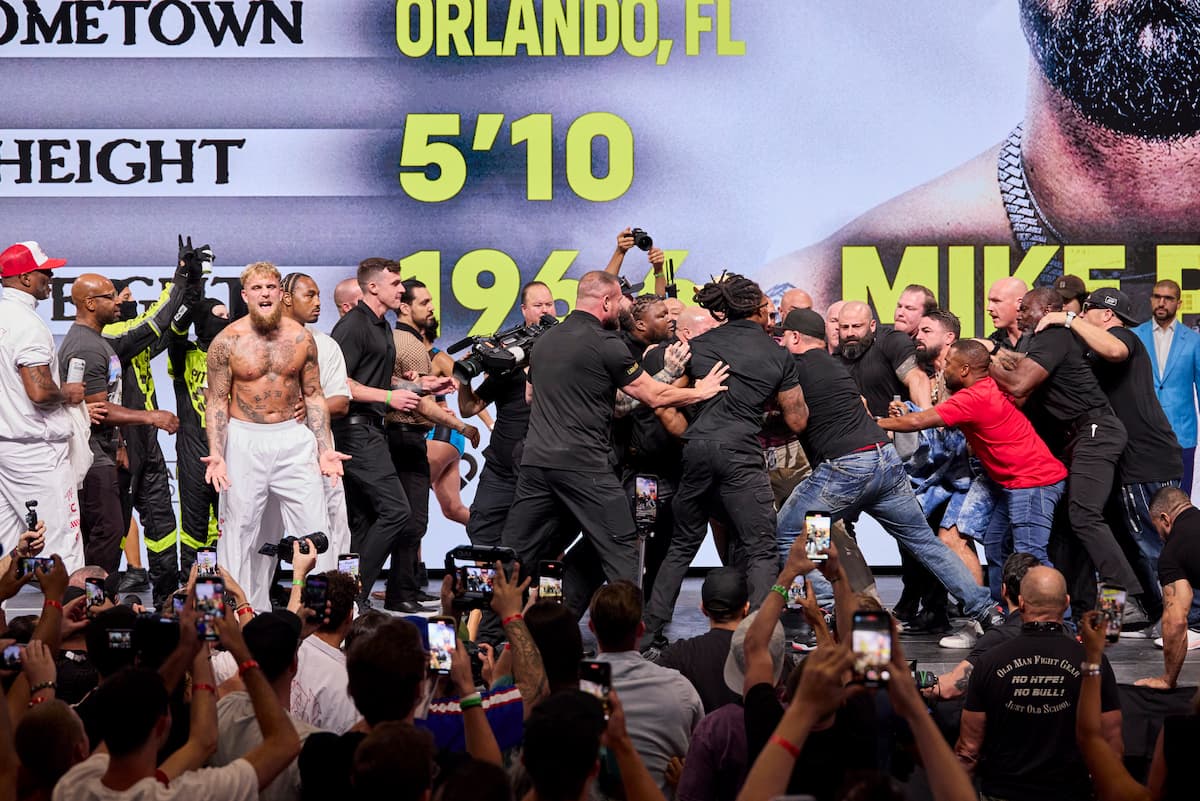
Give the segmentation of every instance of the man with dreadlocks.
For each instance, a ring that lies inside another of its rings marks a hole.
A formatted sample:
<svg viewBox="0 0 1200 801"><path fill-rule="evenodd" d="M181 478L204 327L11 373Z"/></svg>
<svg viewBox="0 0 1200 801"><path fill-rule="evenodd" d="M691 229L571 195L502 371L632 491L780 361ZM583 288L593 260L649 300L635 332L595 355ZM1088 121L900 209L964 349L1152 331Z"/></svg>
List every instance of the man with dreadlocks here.
<svg viewBox="0 0 1200 801"><path fill-rule="evenodd" d="M599 556L607 580L637 580L638 556L632 510L614 468L611 432L617 389L654 408L682 406L704 401L723 391L728 370L723 363L708 361L709 370L689 389L658 382L645 373L616 334L621 294L619 280L603 271L592 271L580 278L574 312L539 337L531 352L526 394L531 403L530 420L515 496L502 536L503 543L515 549L525 575L542 559L552 558L557 534L567 522L583 530ZM569 601L574 588L569 580L563 589Z"/></svg>
<svg viewBox="0 0 1200 801"><path fill-rule="evenodd" d="M797 432L803 430L809 417L794 360L764 331L769 323L770 304L758 284L738 274L724 274L696 291L696 302L724 323L690 340L691 359L677 385L684 386L716 364L730 365L729 391L697 407L690 423L676 412L661 415L668 430L684 439L681 476L674 503L675 525L672 540L658 575L645 616L646 631L643 648L665 645L664 629L671 618L682 581L705 536L717 502L730 523L735 553L745 562L752 604L760 603L770 589L778 567L775 546L776 519L773 495L757 435L762 426L764 404L774 398L788 427Z"/></svg>

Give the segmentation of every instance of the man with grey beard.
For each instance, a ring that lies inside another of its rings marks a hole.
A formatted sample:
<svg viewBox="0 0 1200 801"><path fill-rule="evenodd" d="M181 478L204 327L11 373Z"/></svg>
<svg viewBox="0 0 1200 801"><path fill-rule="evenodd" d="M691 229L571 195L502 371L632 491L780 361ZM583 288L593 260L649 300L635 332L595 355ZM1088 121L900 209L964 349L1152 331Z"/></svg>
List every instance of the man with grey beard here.
<svg viewBox="0 0 1200 801"><path fill-rule="evenodd" d="M210 456L201 459L207 464L206 479L221 495L218 561L226 572L246 590L248 602L256 609L270 609L269 586L276 559L258 554L263 542L262 514L269 501L277 502L287 533L299 537L328 530L322 474L335 480L343 474L342 461L350 458L334 450L329 432L329 416L321 387L317 348L313 336L291 317L283 317L281 278L274 265L260 261L247 267L241 278L249 315L227 326L213 341L208 351L207 430ZM306 426L295 421L295 406L302 398L306 412Z"/></svg>
<svg viewBox="0 0 1200 801"><path fill-rule="evenodd" d="M877 323L869 305L860 301L847 301L839 313L839 351L835 355L848 369L858 385L872 417L888 416L888 407L894 396L913 401L919 408L928 408L931 404L929 377L918 367L914 342L908 334L893 330L877 331Z"/></svg>

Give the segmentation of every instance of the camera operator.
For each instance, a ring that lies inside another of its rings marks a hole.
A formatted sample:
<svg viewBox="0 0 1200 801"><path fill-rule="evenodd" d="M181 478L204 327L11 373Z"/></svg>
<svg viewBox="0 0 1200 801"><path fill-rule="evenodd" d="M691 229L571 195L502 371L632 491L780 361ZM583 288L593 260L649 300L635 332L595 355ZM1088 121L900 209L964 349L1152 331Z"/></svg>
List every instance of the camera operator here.
<svg viewBox="0 0 1200 801"><path fill-rule="evenodd" d="M38 302L50 297L52 271L66 264L65 260L47 258L35 241L13 245L0 254L0 274L4 289L0 304L0 318L6 322L0 330L0 349L6 366L0 372L0 543L7 554L17 545L19 536L26 531L27 502L37 501L39 515L45 519L48 550L62 555L70 570L83 565L83 549L79 537L79 517L74 474L69 461L69 442L74 428L66 406L81 403L84 395L83 383L59 383L59 367L51 331L35 310Z"/></svg>
<svg viewBox="0 0 1200 801"><path fill-rule="evenodd" d="M368 258L359 265L356 279L364 297L341 318L332 331L333 339L340 345L345 359L351 398L348 414L332 423L336 446L352 458L344 466L352 550L360 554L362 590L358 601L360 609L370 607L370 592L397 540L406 536L411 511L394 464L389 455L383 417L386 410L409 411L418 405L417 385L393 382L396 359L395 341L384 314L400 309L404 291L398 263L380 258ZM410 611L420 610L419 603L405 599ZM419 543L410 541L407 545L415 550Z"/></svg>
<svg viewBox="0 0 1200 801"><path fill-rule="evenodd" d="M513 502L521 451L529 424L530 408L526 400L526 371L520 368L506 373L487 376L475 391L469 383L459 382L458 402L460 415L465 419L477 415L492 403L496 404L495 423L488 446L484 451L485 462L478 480L467 526L467 533L471 543L479 547L492 547L500 545L505 522ZM555 315L555 301L547 285L533 280L522 288L520 310L525 325L535 325L546 315Z"/></svg>
<svg viewBox="0 0 1200 801"><path fill-rule="evenodd" d="M675 387L655 381L640 368L616 335L621 289L618 281L607 273L595 271L585 274L579 283L575 310L560 324L545 332L537 341L531 353L527 397L531 402L531 416L514 503L504 529L503 542L517 551L525 573L550 553L553 536L565 518L581 526L598 552L608 581L638 578L635 528L631 509L613 469L610 432L617 389L653 407L680 406L706 400L721 391L729 370L719 362L692 388Z"/></svg>
<svg viewBox="0 0 1200 801"><path fill-rule="evenodd" d="M667 287L666 278L663 268L665 256L661 249L653 246L653 240L644 230L627 227L617 237L617 246L604 271L615 277L619 276L626 254L634 245L646 252L655 279L654 294L660 297L665 297ZM644 284L630 285L630 295L634 295L642 290Z"/></svg>
<svg viewBox="0 0 1200 801"><path fill-rule="evenodd" d="M120 563L121 541L127 530L122 512L116 458L121 442L119 427L131 424L148 425L173 435L178 428L178 417L166 411L122 407L122 364L147 347L165 330L184 299L185 286L192 273L191 267L181 266L175 275L176 297L159 310L156 324L149 321L111 340L100 333L104 327L120 319L120 308L112 281L100 275L88 273L78 277L71 287L71 299L76 308L76 319L62 342L59 355L60 378L66 379L72 358L83 360L87 401L105 403L106 414L100 425L93 425L90 440L93 462L80 490L81 528L88 563L99 565L110 573L116 572Z"/></svg>

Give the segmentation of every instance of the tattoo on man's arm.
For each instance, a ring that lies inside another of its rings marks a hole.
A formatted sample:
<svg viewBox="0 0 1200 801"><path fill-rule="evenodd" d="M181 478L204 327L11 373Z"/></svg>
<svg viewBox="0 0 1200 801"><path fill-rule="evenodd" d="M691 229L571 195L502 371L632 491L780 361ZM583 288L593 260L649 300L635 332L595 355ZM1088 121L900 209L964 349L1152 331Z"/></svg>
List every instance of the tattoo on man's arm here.
<svg viewBox="0 0 1200 801"><path fill-rule="evenodd" d="M63 403L63 398L60 387L51 374L48 365L41 365L34 367L28 368L30 383L43 393L45 398L41 403L48 405Z"/></svg>
<svg viewBox="0 0 1200 801"><path fill-rule="evenodd" d="M207 371L208 388L206 396L206 426L209 443L210 455L224 458L228 429L230 398L232 383L230 364L231 349L229 340L218 336L209 348L207 359Z"/></svg>
<svg viewBox="0 0 1200 801"><path fill-rule="evenodd" d="M969 680L973 672L973 666L969 664L964 669L962 676L954 682L954 686L957 691L961 692L965 692L969 683Z"/></svg>
<svg viewBox="0 0 1200 801"><path fill-rule="evenodd" d="M521 690L523 702L527 708L548 694L548 683L540 653L532 637L523 621L517 620L505 627L513 653L514 678Z"/></svg>
<svg viewBox="0 0 1200 801"><path fill-rule="evenodd" d="M301 390L306 410L306 422L316 439L319 455L327 451L330 437L328 411L322 392L320 382L317 347L310 334L305 333L308 338L306 360L301 373Z"/></svg>

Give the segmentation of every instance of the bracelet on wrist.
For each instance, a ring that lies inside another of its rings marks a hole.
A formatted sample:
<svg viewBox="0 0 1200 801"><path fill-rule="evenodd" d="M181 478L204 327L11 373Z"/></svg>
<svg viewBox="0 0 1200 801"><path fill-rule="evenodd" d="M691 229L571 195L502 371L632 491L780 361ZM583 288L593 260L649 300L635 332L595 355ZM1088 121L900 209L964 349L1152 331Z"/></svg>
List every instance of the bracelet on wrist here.
<svg viewBox="0 0 1200 801"><path fill-rule="evenodd" d="M248 659L238 665L238 674L243 675L250 670L260 668L259 663L253 659Z"/></svg>
<svg viewBox="0 0 1200 801"><path fill-rule="evenodd" d="M37 696L35 697L31 697L28 703L28 708L32 709L34 707L50 699L43 696Z"/></svg>
<svg viewBox="0 0 1200 801"><path fill-rule="evenodd" d="M770 589L771 593L772 592L778 593L785 602L788 600L788 589L782 585L778 584L774 584Z"/></svg>
<svg viewBox="0 0 1200 801"><path fill-rule="evenodd" d="M482 708L483 702L481 694L477 692L461 697L459 700L460 709L464 711L471 708Z"/></svg>
<svg viewBox="0 0 1200 801"><path fill-rule="evenodd" d="M306 584L304 579L299 579L293 578L292 583L292 587L302 587Z"/></svg>
<svg viewBox="0 0 1200 801"><path fill-rule="evenodd" d="M392 390L386 390L385 403L386 406L390 407L391 400L392 394Z"/></svg>
<svg viewBox="0 0 1200 801"><path fill-rule="evenodd" d="M51 599L44 599L44 606L47 606L56 608L60 611L62 611L63 607L62 603L60 601Z"/></svg>
<svg viewBox="0 0 1200 801"><path fill-rule="evenodd" d="M236 609L236 614L240 617L249 614L250 616L254 616L255 612L253 608L248 604L243 604Z"/></svg>
<svg viewBox="0 0 1200 801"><path fill-rule="evenodd" d="M1101 667L1100 663L1095 663L1083 662L1080 666L1081 672L1083 676L1099 676L1101 672Z"/></svg>
<svg viewBox="0 0 1200 801"><path fill-rule="evenodd" d="M56 682L52 680L44 681L32 686L30 689L31 695L47 689L56 690L57 686Z"/></svg>
<svg viewBox="0 0 1200 801"><path fill-rule="evenodd" d="M216 687L210 684L204 683L195 683L192 685L193 693L200 691L207 691L212 693L215 695L216 691Z"/></svg>
<svg viewBox="0 0 1200 801"><path fill-rule="evenodd" d="M801 753L801 749L796 745L777 734L772 734L769 739L769 743L777 745L791 755L794 759L799 757Z"/></svg>
<svg viewBox="0 0 1200 801"><path fill-rule="evenodd" d="M502 620L502 627L506 627L509 623L520 620L523 620L523 614L518 612Z"/></svg>

